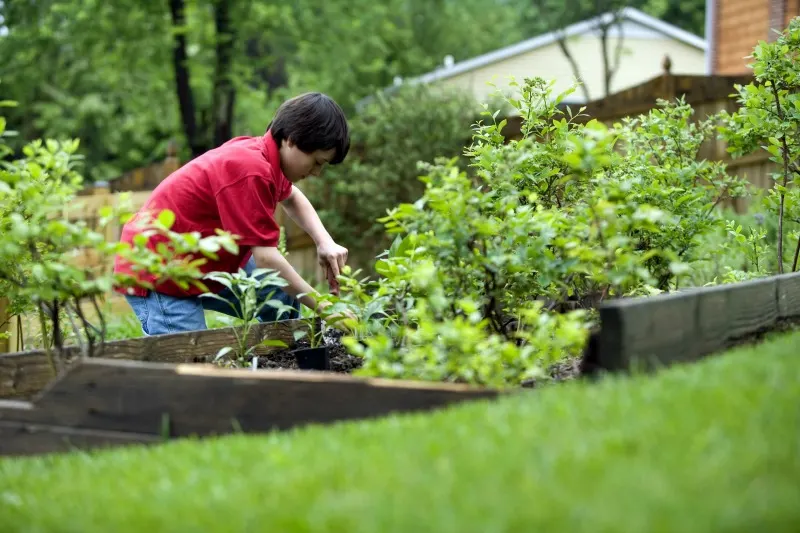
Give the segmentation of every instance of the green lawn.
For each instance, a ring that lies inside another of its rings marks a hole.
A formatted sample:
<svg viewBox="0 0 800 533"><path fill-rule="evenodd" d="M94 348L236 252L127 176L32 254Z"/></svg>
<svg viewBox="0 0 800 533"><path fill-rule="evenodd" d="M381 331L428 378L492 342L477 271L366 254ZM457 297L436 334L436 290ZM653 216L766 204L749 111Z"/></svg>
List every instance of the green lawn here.
<svg viewBox="0 0 800 533"><path fill-rule="evenodd" d="M497 401L462 406L432 415L407 416L366 423L348 423L330 429L313 428L271 437L235 436L198 443L185 441L149 449L116 450L97 454L0 461L0 532L101 532L214 531L461 532L626 532L797 531L800 514L800 333L791 333L756 348L746 348L690 366L670 369L657 376L610 380L597 384L566 384Z"/></svg>

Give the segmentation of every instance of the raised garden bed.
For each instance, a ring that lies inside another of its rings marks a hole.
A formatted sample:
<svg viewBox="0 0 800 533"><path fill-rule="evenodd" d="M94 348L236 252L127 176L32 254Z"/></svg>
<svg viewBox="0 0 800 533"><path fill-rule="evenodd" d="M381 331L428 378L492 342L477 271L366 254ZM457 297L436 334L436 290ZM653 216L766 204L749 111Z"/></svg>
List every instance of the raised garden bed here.
<svg viewBox="0 0 800 533"><path fill-rule="evenodd" d="M66 372L56 379L43 351L0 355L0 412L0 453L34 453L62 450L67 446L93 447L130 442L157 442L163 437L203 436L239 431L269 431L286 429L309 423L327 423L346 419L380 416L393 412L432 409L458 402L496 397L500 390L456 384L360 378L348 375L361 361L347 353L336 337L326 339L330 346L330 363L326 372L300 370L292 350L303 343L294 343L294 331L306 327L303 321L285 321L252 327L250 342L276 338L291 346L288 350L260 346L256 351L260 371L223 369L207 364L221 347L235 343L232 328L139 338L106 343L101 358L81 360L73 347L67 352L71 362ZM657 369L674 364L694 361L737 344L752 343L769 331L792 329L800 322L800 272L735 284L689 290L658 296L610 301L600 307L600 330L593 334L583 360L562 361L549 370L556 381L596 373Z"/></svg>

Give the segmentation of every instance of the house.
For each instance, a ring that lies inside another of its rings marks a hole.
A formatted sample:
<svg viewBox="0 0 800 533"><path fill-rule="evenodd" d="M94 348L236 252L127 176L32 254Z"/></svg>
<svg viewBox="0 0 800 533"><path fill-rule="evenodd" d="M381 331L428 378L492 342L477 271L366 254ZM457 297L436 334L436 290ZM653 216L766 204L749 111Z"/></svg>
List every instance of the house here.
<svg viewBox="0 0 800 533"><path fill-rule="evenodd" d="M708 74L723 75L733 75L750 74L751 70L747 66L751 61L747 59L759 41L773 41L776 36L775 30L784 30L794 17L800 16L800 0L706 0L706 33L709 42L708 59Z"/></svg>
<svg viewBox="0 0 800 533"><path fill-rule="evenodd" d="M402 83L421 83L470 91L479 102L488 102L496 88L511 93L510 76L520 83L524 78L537 76L556 82L552 91L559 93L573 84L576 77L569 61L560 47L559 40L565 38L568 49L578 68L582 82L588 90L590 100L605 96L603 56L599 28L615 20L610 12L606 14L463 61L453 62L449 55L443 65L435 70ZM660 74L665 56L669 57L674 72L681 74L706 74L706 43L704 39L632 8L624 8L609 30L607 48L612 62L619 44L621 48L619 66L610 83L611 93L637 85ZM580 89L568 97L570 103L579 103L588 100Z"/></svg>

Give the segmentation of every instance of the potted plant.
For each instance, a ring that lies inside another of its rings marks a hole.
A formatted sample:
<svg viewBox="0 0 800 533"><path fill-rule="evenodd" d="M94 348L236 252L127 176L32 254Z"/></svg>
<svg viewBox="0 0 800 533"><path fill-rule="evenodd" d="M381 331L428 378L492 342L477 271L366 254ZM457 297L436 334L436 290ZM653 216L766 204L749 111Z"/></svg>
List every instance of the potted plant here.
<svg viewBox="0 0 800 533"><path fill-rule="evenodd" d="M318 310L316 313L308 312L301 318L307 326L307 330L298 330L294 332L294 338L296 343L304 338L308 338L308 346L296 347L290 351L295 356L299 369L310 370L330 370L330 350L325 338L326 327L348 319L355 319L353 313L347 305L332 294L315 294L318 303L326 302L330 304L322 310Z"/></svg>

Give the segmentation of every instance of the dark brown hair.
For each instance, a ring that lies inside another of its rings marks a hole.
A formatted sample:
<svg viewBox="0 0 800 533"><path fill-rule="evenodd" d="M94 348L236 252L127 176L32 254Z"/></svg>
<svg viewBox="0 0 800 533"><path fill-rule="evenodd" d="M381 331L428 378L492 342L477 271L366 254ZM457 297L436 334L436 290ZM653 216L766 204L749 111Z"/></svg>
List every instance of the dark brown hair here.
<svg viewBox="0 0 800 533"><path fill-rule="evenodd" d="M281 104L268 128L279 147L284 139L291 140L302 152L311 153L317 150L325 150L336 149L330 164L337 164L345 159L350 147L349 125L342 109L331 97L318 92L311 92L296 96Z"/></svg>

